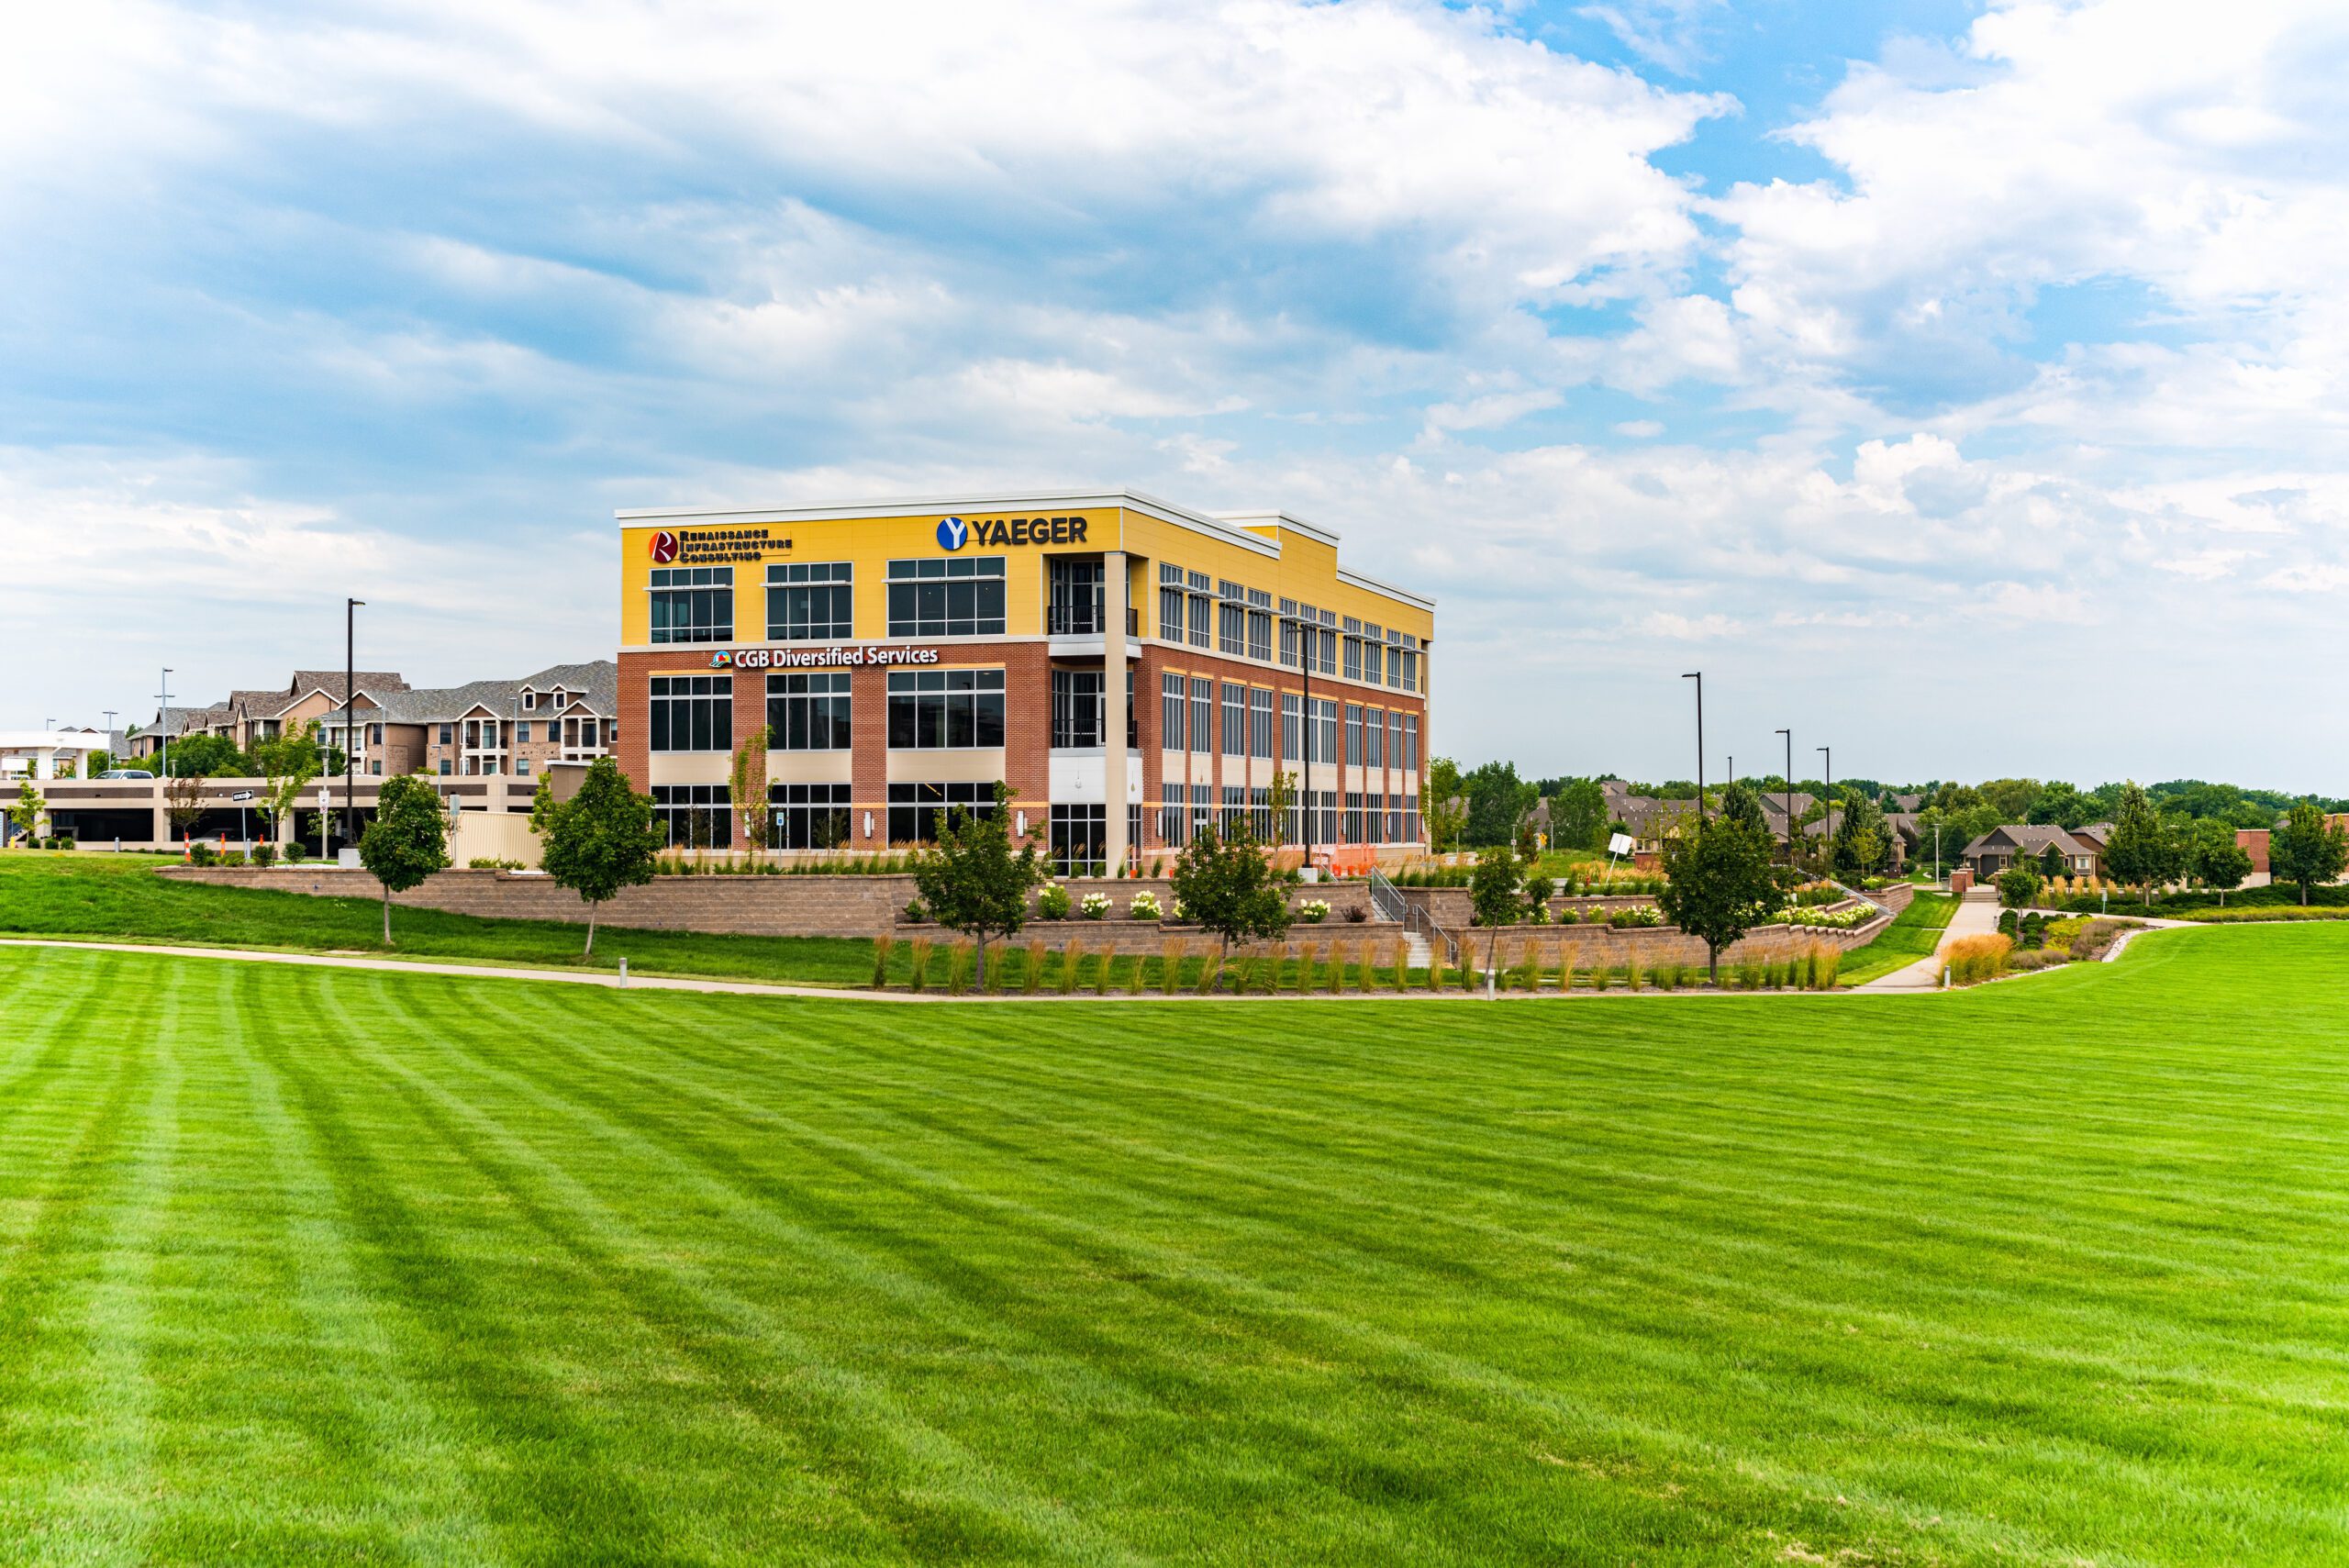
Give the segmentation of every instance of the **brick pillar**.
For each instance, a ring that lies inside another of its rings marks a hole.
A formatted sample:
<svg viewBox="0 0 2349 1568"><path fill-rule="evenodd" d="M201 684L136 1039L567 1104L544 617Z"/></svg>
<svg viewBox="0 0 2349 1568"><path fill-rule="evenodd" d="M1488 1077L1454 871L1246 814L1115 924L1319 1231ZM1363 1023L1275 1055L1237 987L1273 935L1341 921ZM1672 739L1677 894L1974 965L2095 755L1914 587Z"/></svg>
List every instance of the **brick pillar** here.
<svg viewBox="0 0 2349 1568"><path fill-rule="evenodd" d="M748 742L765 723L765 690L764 671L733 671L732 731L736 749ZM733 848L747 851L751 842L742 820L745 807L738 807L734 814ZM752 803L747 809L764 810L764 800ZM728 777L730 781L732 758L729 751Z"/></svg>
<svg viewBox="0 0 2349 1568"><path fill-rule="evenodd" d="M1127 557L1123 551L1111 551L1104 556L1105 656L1104 661L1105 721L1105 860L1113 875L1126 864L1128 848L1128 778L1126 656Z"/></svg>
<svg viewBox="0 0 2349 1568"><path fill-rule="evenodd" d="M862 852L884 849L887 841L887 744L886 668L859 665L851 671L852 726L852 808L850 846ZM870 837L865 832L865 818L869 813L874 825Z"/></svg>
<svg viewBox="0 0 2349 1568"><path fill-rule="evenodd" d="M1040 642L1007 643L999 649L1006 673L1007 701L1005 763L1007 783L1013 795L1012 810L1027 812L1030 838L1041 844L1049 844L1051 706L1051 675L1048 646Z"/></svg>

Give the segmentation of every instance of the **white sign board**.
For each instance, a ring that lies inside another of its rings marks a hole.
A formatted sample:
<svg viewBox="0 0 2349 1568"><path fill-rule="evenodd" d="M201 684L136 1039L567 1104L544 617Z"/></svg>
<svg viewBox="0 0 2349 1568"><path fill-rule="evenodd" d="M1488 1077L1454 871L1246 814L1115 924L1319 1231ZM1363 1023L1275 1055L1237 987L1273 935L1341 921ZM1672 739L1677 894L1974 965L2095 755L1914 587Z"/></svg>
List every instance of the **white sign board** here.
<svg viewBox="0 0 2349 1568"><path fill-rule="evenodd" d="M230 797L231 802L239 804L250 802L254 799L254 792L247 790L234 792Z"/></svg>
<svg viewBox="0 0 2349 1568"><path fill-rule="evenodd" d="M1632 853L1636 847L1635 841L1631 836L1621 833L1615 833L1610 836L1609 850L1609 855L1620 855Z"/></svg>

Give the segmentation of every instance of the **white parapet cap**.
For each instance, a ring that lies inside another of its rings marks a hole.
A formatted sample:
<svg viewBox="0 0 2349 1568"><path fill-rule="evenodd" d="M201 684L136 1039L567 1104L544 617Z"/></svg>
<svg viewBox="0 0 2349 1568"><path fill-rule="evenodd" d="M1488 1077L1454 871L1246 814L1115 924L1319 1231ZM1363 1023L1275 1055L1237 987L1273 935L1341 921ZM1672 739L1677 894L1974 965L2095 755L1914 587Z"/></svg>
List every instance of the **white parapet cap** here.
<svg viewBox="0 0 2349 1568"><path fill-rule="evenodd" d="M100 732L80 730L60 731L28 729L25 730L0 730L0 753L17 754L37 752L86 754L109 750L108 738Z"/></svg>

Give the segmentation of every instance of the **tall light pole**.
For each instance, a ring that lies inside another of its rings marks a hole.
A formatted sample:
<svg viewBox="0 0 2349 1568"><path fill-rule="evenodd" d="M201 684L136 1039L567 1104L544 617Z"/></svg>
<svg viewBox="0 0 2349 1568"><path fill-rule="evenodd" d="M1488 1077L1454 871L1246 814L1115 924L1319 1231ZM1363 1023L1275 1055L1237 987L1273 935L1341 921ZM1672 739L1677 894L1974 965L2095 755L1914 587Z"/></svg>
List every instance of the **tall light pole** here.
<svg viewBox="0 0 2349 1568"><path fill-rule="evenodd" d="M160 725L161 743L161 761L158 771L161 777L168 778L168 743L170 732L170 696L168 687L168 677L173 672L172 667L163 667L161 671L161 692L158 698L161 705Z"/></svg>
<svg viewBox="0 0 2349 1568"><path fill-rule="evenodd" d="M1784 805L1789 862L1793 860L1795 825L1791 806L1792 785L1791 773L1791 728L1781 728L1774 731L1786 739L1786 770L1783 782L1785 785Z"/></svg>
<svg viewBox="0 0 2349 1568"><path fill-rule="evenodd" d="M1282 624L1295 631L1302 684L1301 731L1303 769L1297 792L1299 803L1307 870L1313 870L1314 807L1310 781L1315 718L1310 690L1310 675L1314 656L1307 639L1314 635L1298 617L1282 617ZM1286 825L1276 825L1275 832L1282 831Z"/></svg>
<svg viewBox="0 0 2349 1568"><path fill-rule="evenodd" d="M1702 672L1685 673L1683 678L1696 680L1697 756L1697 785L1700 821L1707 818L1704 782L1702 716Z"/></svg>
<svg viewBox="0 0 2349 1568"><path fill-rule="evenodd" d="M355 840L352 793L353 760L352 730L354 712L353 706L355 676L355 608L363 606L364 602L346 597L346 684L344 712L344 737L346 784L344 808L346 846Z"/></svg>
<svg viewBox="0 0 2349 1568"><path fill-rule="evenodd" d="M1824 841L1831 845L1835 828L1835 804L1832 789L1831 748L1824 746L1818 748L1825 760L1823 786L1825 791Z"/></svg>

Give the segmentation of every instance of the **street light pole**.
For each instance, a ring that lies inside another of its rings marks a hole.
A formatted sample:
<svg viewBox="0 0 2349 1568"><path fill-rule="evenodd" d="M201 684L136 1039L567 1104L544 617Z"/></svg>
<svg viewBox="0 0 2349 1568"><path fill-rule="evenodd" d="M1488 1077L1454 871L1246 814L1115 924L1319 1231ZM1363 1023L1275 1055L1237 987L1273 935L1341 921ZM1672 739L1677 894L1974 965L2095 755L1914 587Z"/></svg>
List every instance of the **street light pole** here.
<svg viewBox="0 0 2349 1568"><path fill-rule="evenodd" d="M1818 749L1824 758L1825 777L1823 782L1825 793L1824 841L1831 847L1835 828L1835 799L1832 789L1831 748L1823 745Z"/></svg>
<svg viewBox="0 0 2349 1568"><path fill-rule="evenodd" d="M1786 739L1786 771L1783 782L1785 785L1784 806L1790 864L1793 857L1795 825L1792 815L1791 801L1792 791L1791 768L1791 728L1781 728L1774 731Z"/></svg>
<svg viewBox="0 0 2349 1568"><path fill-rule="evenodd" d="M1695 672L1683 678L1692 678L1696 683L1697 788L1700 821L1708 819L1709 814L1705 785L1704 748L1702 716L1702 672Z"/></svg>
<svg viewBox="0 0 2349 1568"><path fill-rule="evenodd" d="M1297 791L1307 871L1313 870L1314 813L1310 777L1315 721L1310 687L1310 676L1313 655L1307 642L1309 634L1300 617L1284 617L1283 623L1295 632L1302 684L1301 708L1301 735L1304 769Z"/></svg>
<svg viewBox="0 0 2349 1568"><path fill-rule="evenodd" d="M168 778L168 742L170 732L170 696L168 687L168 676L173 672L172 667L163 667L161 671L161 690L159 695L161 709L160 725L161 736L161 761L158 771L161 777Z"/></svg>
<svg viewBox="0 0 2349 1568"><path fill-rule="evenodd" d="M344 812L344 830L346 846L355 840L353 805L353 736L355 667L355 608L363 606L364 602L346 597L346 682L343 730L346 768Z"/></svg>

